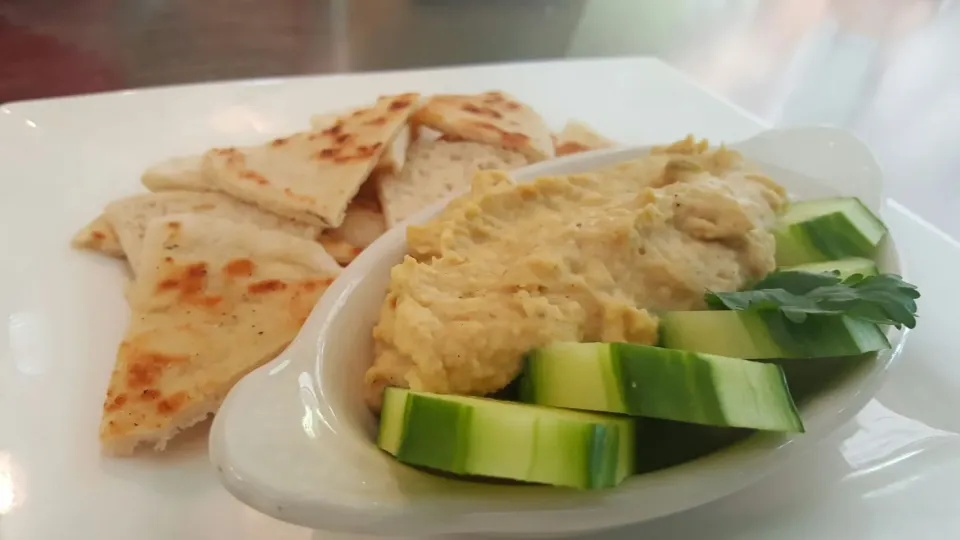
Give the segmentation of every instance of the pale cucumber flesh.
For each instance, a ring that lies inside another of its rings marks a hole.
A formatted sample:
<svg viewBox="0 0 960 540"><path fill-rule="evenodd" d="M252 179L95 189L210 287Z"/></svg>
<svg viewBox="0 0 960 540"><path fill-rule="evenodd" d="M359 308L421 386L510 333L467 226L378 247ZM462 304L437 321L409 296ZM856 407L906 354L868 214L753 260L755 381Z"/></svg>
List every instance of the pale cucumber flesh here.
<svg viewBox="0 0 960 540"><path fill-rule="evenodd" d="M809 315L803 323L791 322L778 312L719 311L689 311L664 313L660 321L660 345L668 348L747 359L808 358L851 356L887 349L890 345L882 329L876 324L840 315Z"/></svg>
<svg viewBox="0 0 960 540"><path fill-rule="evenodd" d="M634 472L635 426L632 418L558 409L472 397L433 394L388 387L385 393L377 446L405 463L460 475L480 476L587 489L613 487Z"/></svg>
<svg viewBox="0 0 960 540"><path fill-rule="evenodd" d="M887 232L883 222L856 198L847 197L798 202L792 205L780 218L773 232L776 242L776 258L778 266L789 266L854 257L875 258L878 246Z"/></svg>
<svg viewBox="0 0 960 540"><path fill-rule="evenodd" d="M783 431L804 431L780 366L725 357L625 343L557 343L531 352L527 358L522 395L525 401L543 405L618 413L708 425Z"/></svg>

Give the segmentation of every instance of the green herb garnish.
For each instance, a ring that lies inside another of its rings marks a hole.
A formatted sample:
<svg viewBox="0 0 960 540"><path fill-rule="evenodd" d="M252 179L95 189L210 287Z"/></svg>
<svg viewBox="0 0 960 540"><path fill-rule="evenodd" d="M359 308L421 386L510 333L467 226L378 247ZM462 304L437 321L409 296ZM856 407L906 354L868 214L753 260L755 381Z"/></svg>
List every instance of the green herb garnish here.
<svg viewBox="0 0 960 540"><path fill-rule="evenodd" d="M915 326L917 309L916 300L920 295L915 285L903 281L897 274L883 274L865 277L857 274L841 279L838 272L818 273L799 271L775 271L745 290L737 292L707 292L704 299L711 308L741 311L780 311L789 321L801 323L811 314L839 314L876 323L911 328Z"/></svg>

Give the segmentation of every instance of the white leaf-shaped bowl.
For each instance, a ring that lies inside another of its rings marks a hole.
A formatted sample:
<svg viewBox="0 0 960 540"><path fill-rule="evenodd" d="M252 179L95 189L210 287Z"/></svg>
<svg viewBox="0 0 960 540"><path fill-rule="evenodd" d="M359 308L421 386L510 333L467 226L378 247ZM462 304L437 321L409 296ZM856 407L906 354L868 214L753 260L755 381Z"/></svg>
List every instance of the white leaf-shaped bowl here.
<svg viewBox="0 0 960 540"><path fill-rule="evenodd" d="M893 349L857 366L800 407L808 433L797 435L759 433L723 451L671 468L631 478L614 490L586 492L535 486L512 486L472 483L434 476L397 463L374 445L375 420L362 403L361 379L372 358L372 331L388 284L390 268L405 255L405 227L395 227L365 251L328 290L291 346L273 361L245 377L231 391L215 419L211 434L210 456L225 487L245 503L275 518L318 529L371 534L423 536L432 534L473 533L508 535L551 535L596 530L642 521L697 506L743 488L820 440L854 415L871 397L903 344L903 332L891 332ZM799 199L845 194L857 195L877 212L883 198L881 172L867 147L846 132L827 128L770 130L754 138L733 145ZM537 164L513 173L521 183L542 175L584 172L645 154L649 147L590 152ZM900 272L899 260L892 242L886 241L879 264L885 271ZM423 222L438 210L440 205L415 216L410 222Z"/></svg>

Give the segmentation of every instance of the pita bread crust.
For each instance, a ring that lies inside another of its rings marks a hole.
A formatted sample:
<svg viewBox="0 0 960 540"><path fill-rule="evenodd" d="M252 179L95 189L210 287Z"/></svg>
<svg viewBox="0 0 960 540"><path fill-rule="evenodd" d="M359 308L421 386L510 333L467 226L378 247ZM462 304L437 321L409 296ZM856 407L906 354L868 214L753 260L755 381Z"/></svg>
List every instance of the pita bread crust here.
<svg viewBox="0 0 960 540"><path fill-rule="evenodd" d="M588 151L614 147L619 146L616 142L601 135L586 123L576 120L572 120L567 123L562 131L554 137L554 142L556 157Z"/></svg>
<svg viewBox="0 0 960 540"><path fill-rule="evenodd" d="M193 213L206 214L242 223L250 223L264 229L280 231L303 239L316 239L319 235L319 229L263 210L222 193L183 191L164 191L137 195L115 201L106 207L105 215L114 230L134 272L139 273L143 238L150 222L154 219L173 214Z"/></svg>
<svg viewBox="0 0 960 540"><path fill-rule="evenodd" d="M554 149L550 131L542 118L529 106L502 92L487 92L475 95L437 95L430 98L414 115L414 121L437 131L448 137L487 144L524 154L531 163L554 157Z"/></svg>
<svg viewBox="0 0 960 540"><path fill-rule="evenodd" d="M278 355L293 339L322 293L339 272L339 267L319 244L274 231L262 231L255 226L203 215L191 214L168 216L151 221L143 240L143 271L127 293L132 318L120 347L106 394L99 436L105 453L129 456L141 442L162 451L170 437L214 413L231 387L246 374Z"/></svg>
<svg viewBox="0 0 960 540"><path fill-rule="evenodd" d="M74 236L71 243L74 248L83 249L100 252L107 255L118 258L124 258L125 255L116 233L110 223L102 213L89 223Z"/></svg>
<svg viewBox="0 0 960 540"><path fill-rule="evenodd" d="M406 165L400 175L383 175L378 184L381 205L388 227L392 227L423 209L447 199L451 196L468 190L472 178L479 170L510 170L527 164L527 160L523 155L509 150L474 142L453 142L440 139L418 141L412 145Z"/></svg>
<svg viewBox="0 0 960 540"><path fill-rule="evenodd" d="M351 204L347 211L343 224L335 229L328 229L320 236L319 241L338 263L345 266L351 262L367 247L379 238L386 230L384 217L378 206L358 197Z"/></svg>
<svg viewBox="0 0 960 540"><path fill-rule="evenodd" d="M198 155L175 157L153 165L146 169L141 178L141 183L149 190L155 192L173 190L200 191L219 191L218 187L201 174L201 168L202 156Z"/></svg>
<svg viewBox="0 0 960 540"><path fill-rule="evenodd" d="M375 105L340 117L334 125L322 131L301 132L257 147L213 149L204 155L201 172L224 191L238 198L278 214L319 227L338 227L343 223L347 206L371 172L390 142L403 127L416 106L419 94L404 94L380 98Z"/></svg>

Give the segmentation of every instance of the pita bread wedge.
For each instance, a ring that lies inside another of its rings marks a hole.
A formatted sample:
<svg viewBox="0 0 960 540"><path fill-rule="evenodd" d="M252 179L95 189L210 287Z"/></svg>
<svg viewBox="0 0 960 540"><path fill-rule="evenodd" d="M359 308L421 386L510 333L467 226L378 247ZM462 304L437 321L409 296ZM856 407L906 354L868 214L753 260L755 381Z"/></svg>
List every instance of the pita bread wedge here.
<svg viewBox="0 0 960 540"><path fill-rule="evenodd" d="M201 174L201 166L202 156L197 155L193 156L184 156L172 158L149 167L143 174L140 182L148 189L155 192L173 190L200 191L219 191L218 187Z"/></svg>
<svg viewBox="0 0 960 540"><path fill-rule="evenodd" d="M347 211L343 224L335 229L328 229L320 236L319 241L338 263L345 266L351 262L368 246L381 236L386 229L384 217L378 206L358 197L351 204Z"/></svg>
<svg viewBox="0 0 960 540"><path fill-rule="evenodd" d="M113 228L103 214L102 214L82 228L73 238L71 243L74 248L97 251L113 257L124 258L124 252L117 236Z"/></svg>
<svg viewBox="0 0 960 540"><path fill-rule="evenodd" d="M563 156L587 151L613 147L618 146L616 142L601 135L588 125L580 121L572 120L567 123L562 131L554 137L555 151L557 156Z"/></svg>
<svg viewBox="0 0 960 540"><path fill-rule="evenodd" d="M319 229L263 210L222 193L181 191L164 191L133 196L118 200L108 205L105 211L106 218L114 230L135 274L139 274L141 267L140 259L143 239L150 222L154 219L173 214L199 213L243 223L250 223L262 229L275 230L306 239L315 239L319 234Z"/></svg>
<svg viewBox="0 0 960 540"><path fill-rule="evenodd" d="M524 155L531 163L554 157L554 151L550 130L540 116L530 107L501 92L487 92L475 95L437 95L432 97L415 113L413 120L437 131L448 137L487 144L514 151Z"/></svg>
<svg viewBox="0 0 960 540"><path fill-rule="evenodd" d="M326 288L340 269L319 244L281 233L204 215L171 215L152 221L144 237L142 259L144 269L128 293L132 318L117 354L116 363L107 389L99 435L104 452L116 455L129 455L142 443L160 450L180 431L215 413L227 392L243 376L276 356L289 344Z"/></svg>
<svg viewBox="0 0 960 540"><path fill-rule="evenodd" d="M405 125L419 98L419 94L404 94L380 98L374 105L340 117L334 125L321 131L302 132L256 147L215 149L205 154L201 172L229 194L273 212L316 226L334 228L342 224L347 206L376 165L387 146Z"/></svg>
<svg viewBox="0 0 960 540"><path fill-rule="evenodd" d="M410 144L417 134L416 126L408 125L406 129L401 129L387 147L375 167L375 171L392 172L398 172L402 169L407 151ZM322 114L311 117L311 130L316 131L322 131L335 125L341 115L335 114ZM348 113L355 112L351 109Z"/></svg>
<svg viewBox="0 0 960 540"><path fill-rule="evenodd" d="M444 200L454 194L467 190L475 173L480 170L499 169L507 170L526 165L528 160L519 153L488 145L474 142L450 142L442 140L421 140L411 146L406 165L399 175L385 175L379 179L380 204L388 227L392 227L426 207Z"/></svg>

